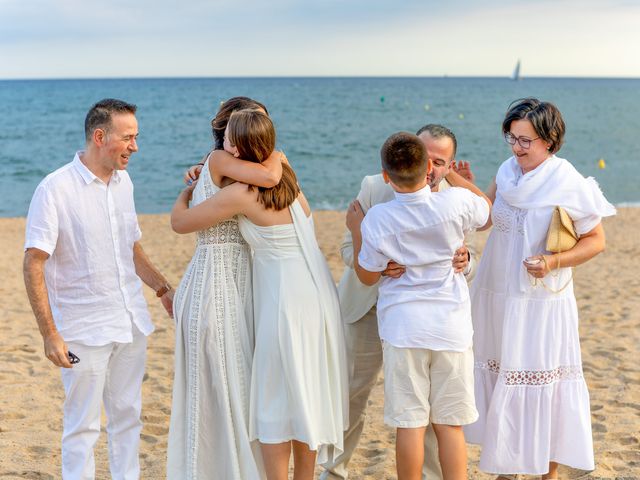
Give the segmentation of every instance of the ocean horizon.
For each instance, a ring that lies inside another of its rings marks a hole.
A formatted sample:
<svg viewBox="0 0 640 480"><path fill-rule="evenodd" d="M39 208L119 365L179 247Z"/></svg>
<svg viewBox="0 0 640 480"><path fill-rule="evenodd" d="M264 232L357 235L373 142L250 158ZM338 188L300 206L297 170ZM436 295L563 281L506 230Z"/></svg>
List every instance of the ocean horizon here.
<svg viewBox="0 0 640 480"><path fill-rule="evenodd" d="M287 155L313 208L343 210L357 193L363 175L379 173L379 147L390 134L400 130L414 132L425 123L440 123L454 130L458 140L457 159L470 161L479 186L486 189L501 163L512 154L499 129L505 112L511 101L531 95L557 104L568 126L564 145L557 155L570 160L583 175L595 177L609 200L620 206L640 207L639 139L640 78L525 77L516 82L504 77L297 77L190 77L39 79L0 79L0 105L6 114L0 118L0 217L25 217L34 188L50 172L71 161L76 150L84 148L83 119L91 105L105 96L119 98L138 105L139 151L132 158L128 170L134 182L138 213L168 213L182 185L183 170L200 160L213 144L209 124L221 102L232 96L245 95L265 103L277 128L278 145Z"/></svg>

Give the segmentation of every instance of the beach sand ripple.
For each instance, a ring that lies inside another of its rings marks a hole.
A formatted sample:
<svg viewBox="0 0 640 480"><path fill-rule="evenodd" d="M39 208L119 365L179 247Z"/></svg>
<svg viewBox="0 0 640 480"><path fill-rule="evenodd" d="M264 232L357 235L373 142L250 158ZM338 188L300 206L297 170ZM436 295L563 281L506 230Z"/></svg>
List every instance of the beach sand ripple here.
<svg viewBox="0 0 640 480"><path fill-rule="evenodd" d="M597 469L592 473L562 468L561 479L640 479L640 278L636 273L640 250L636 235L640 234L640 209L623 208L617 217L605 221L607 252L575 270L575 289L580 310L580 328L585 375L591 395L593 434ZM60 477L61 408L64 396L59 373L43 356L41 339L24 290L21 271L25 220L21 218L0 218L0 266L5 277L0 284L0 456L0 479L52 479ZM150 289L144 289L157 329L149 340L147 367L143 389L143 428L140 449L142 478L164 479L173 372L174 323L166 315ZM352 479L395 479L394 431L382 423L383 394L382 379L379 379L371 396L363 438L351 462ZM193 235L180 236L171 232L167 215L141 215L140 222L143 233L142 244L151 258L173 285L177 285L193 251L195 240ZM320 245L327 256L334 278L338 280L342 272L339 248L344 232L343 212L320 211L314 213ZM96 478L109 478L105 428L96 447ZM469 478L482 480L494 478L477 471L479 447L469 446ZM478 235L477 242L482 245L487 235Z"/></svg>

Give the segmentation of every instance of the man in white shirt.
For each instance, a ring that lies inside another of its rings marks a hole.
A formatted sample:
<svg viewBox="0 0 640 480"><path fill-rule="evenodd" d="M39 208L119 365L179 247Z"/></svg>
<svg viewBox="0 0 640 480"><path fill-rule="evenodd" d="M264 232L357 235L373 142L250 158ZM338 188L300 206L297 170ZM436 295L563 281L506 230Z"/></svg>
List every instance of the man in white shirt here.
<svg viewBox="0 0 640 480"><path fill-rule="evenodd" d="M368 286L361 283L353 269L353 246L351 233L347 231L341 247L341 255L346 267L338 286L338 290L345 330L345 337L350 366L350 423L344 437L344 451L333 463L322 465L326 469L319 477L323 480L342 480L348 477L348 464L357 446L364 427L368 399L382 368L382 346L378 332L376 305L378 294L378 285ZM432 192L444 191L452 186L450 182L461 184L456 179L448 175L455 161L457 142L455 135L450 129L438 124L429 124L420 128L417 133L433 163L433 168L428 178ZM394 189L385 182L381 174L364 177L357 198L365 214L374 205L387 202L394 198ZM425 459L422 477L429 480L442 479L435 435L432 428L428 426L425 438ZM472 280L477 265L474 244L467 233L464 247L457 250L454 256L453 263L456 272L463 272L468 283ZM383 275L399 276L405 270L392 261ZM472 176L468 163L461 165L467 175Z"/></svg>
<svg viewBox="0 0 640 480"><path fill-rule="evenodd" d="M347 214L347 225L353 235L354 253L354 271L365 285L376 284L392 259L405 266L406 272L398 278L383 277L380 287L377 307L380 338L384 341L385 423L397 428L397 447L396 452L398 475L402 478L420 478L424 458L423 442L426 426L432 424L438 440L440 461L445 478L466 478L466 449L461 426L474 421L477 416L473 392L473 358L471 350L472 332L468 288L463 276L455 273L450 262L455 248L463 242L465 232L485 225L488 219L490 202L478 188L469 184L466 189L454 188L433 195L429 187L427 173L431 171L431 161L419 137L406 133L391 135L382 148L381 153L384 179L395 189L395 200L372 207L365 218L357 200L351 205Z"/></svg>
<svg viewBox="0 0 640 480"><path fill-rule="evenodd" d="M93 448L100 431L101 401L106 407L111 477L115 479L134 479L139 477L138 447L141 428L141 390L146 354L146 337L154 330L142 291L142 281L155 290L167 312L172 316L173 290L145 254L139 242L141 235L134 206L133 186L126 170L131 155L138 150L136 139L138 135L135 106L119 100L105 99L94 105L85 118L86 151L77 152L72 161L49 175L38 185L31 202L27 219L24 265L25 286L43 339L46 358L61 369L65 394L62 445L62 476L66 479L95 478Z"/></svg>

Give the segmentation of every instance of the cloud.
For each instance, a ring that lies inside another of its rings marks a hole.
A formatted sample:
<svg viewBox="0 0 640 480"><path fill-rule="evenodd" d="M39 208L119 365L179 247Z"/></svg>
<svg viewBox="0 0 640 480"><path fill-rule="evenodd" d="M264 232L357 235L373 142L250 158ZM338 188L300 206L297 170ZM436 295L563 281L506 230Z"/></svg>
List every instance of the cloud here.
<svg viewBox="0 0 640 480"><path fill-rule="evenodd" d="M640 59L635 51L639 42L640 7L634 1L551 0L499 2L492 0L480 3L467 0L427 3L422 0L348 0L271 0L248 0L241 2L234 0L152 0L98 2L83 0L52 1L47 0L0 0L0 78L51 77L155 76L381 75L508 75L517 58L522 58L524 75L615 75L640 76Z"/></svg>

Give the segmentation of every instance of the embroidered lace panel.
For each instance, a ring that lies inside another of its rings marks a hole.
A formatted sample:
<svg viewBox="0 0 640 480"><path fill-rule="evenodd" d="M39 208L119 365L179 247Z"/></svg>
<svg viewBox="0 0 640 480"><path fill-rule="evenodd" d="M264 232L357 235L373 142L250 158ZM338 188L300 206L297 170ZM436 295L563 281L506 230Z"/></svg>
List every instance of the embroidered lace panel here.
<svg viewBox="0 0 640 480"><path fill-rule="evenodd" d="M498 195L492 209L492 221L495 228L504 233L510 233L514 231L521 235L524 235L524 222L527 211L513 207L508 204Z"/></svg>
<svg viewBox="0 0 640 480"><path fill-rule="evenodd" d="M197 232L198 245L225 244L234 244L245 245L247 241L241 236L237 220L231 219Z"/></svg>
<svg viewBox="0 0 640 480"><path fill-rule="evenodd" d="M496 360L489 360L485 362L475 361L475 367L487 370L499 376L499 380L506 385L548 385L559 381L572 380L578 380L583 378L582 368L578 365L560 366L554 369L548 370L501 370L500 363Z"/></svg>
<svg viewBox="0 0 640 480"><path fill-rule="evenodd" d="M238 323L237 303L228 298L232 289L240 296L241 304L251 301L247 296L247 284L250 280L250 254L248 245L240 233L236 218L220 223L202 231L197 232L198 248L194 267L187 272L188 278L183 279L187 286L193 280L193 288L188 330L188 347L187 450L186 477L190 480L197 480L199 449L199 419L200 413L199 402L208 399L201 399L199 390L201 330L205 322L214 321L216 333L218 364L224 380L218 387L224 391L228 418L233 419L230 402L230 393L228 388L227 355L232 355L232 362L242 365L242 348ZM213 293L215 319L202 319L202 299L212 293L205 294L204 287L210 284L204 281L207 267L212 268L212 275L219 284ZM248 409L248 396L246 391L248 383L247 374L244 368L238 368L236 372L240 384L244 411ZM209 198L215 193L207 175L204 180L205 197ZM230 458L236 478L240 478L241 474L238 458ZM227 343L229 334L233 339L233 347ZM232 435L236 431L234 426L230 431ZM186 293L180 290L181 299ZM237 443L234 437L232 443Z"/></svg>

